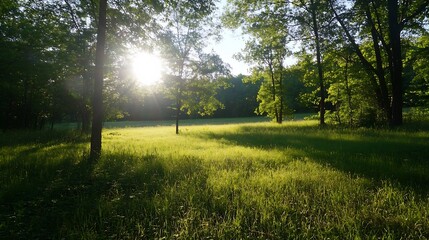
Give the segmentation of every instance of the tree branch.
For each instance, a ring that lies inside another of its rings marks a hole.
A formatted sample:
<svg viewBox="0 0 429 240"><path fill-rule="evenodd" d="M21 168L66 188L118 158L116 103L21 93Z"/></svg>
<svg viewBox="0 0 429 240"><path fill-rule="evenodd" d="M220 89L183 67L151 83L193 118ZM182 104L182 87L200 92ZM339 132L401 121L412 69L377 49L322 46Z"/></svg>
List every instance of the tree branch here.
<svg viewBox="0 0 429 240"><path fill-rule="evenodd" d="M403 29L405 25L413 19L417 17L419 15L423 13L428 8L429 4L429 0L425 0L415 11L408 16L403 19L399 24L401 30Z"/></svg>

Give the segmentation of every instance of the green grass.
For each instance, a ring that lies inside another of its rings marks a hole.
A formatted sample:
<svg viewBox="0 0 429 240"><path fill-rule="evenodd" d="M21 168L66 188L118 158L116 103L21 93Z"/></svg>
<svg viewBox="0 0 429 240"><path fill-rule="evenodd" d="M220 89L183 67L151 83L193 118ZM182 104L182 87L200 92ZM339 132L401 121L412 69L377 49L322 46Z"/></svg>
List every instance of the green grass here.
<svg viewBox="0 0 429 240"><path fill-rule="evenodd" d="M256 117L227 118L220 118L198 119L184 119L180 120L179 125L181 127L185 126L208 125L221 125L243 123L248 123L269 122L270 120L269 118L262 116L258 116ZM155 120L151 121L125 121L107 122L103 123L103 127L108 129L113 128L124 128L156 126L171 126L175 125L175 120ZM54 129L60 130L71 129L78 129L78 123L59 123L54 125ZM302 120L305 114L295 114L292 118Z"/></svg>
<svg viewBox="0 0 429 240"><path fill-rule="evenodd" d="M429 239L429 128L416 129L408 126L393 130L319 128L314 121L297 121L278 125L266 122L185 126L181 128L181 135L175 136L172 126L113 128L103 131L103 157L94 167L87 163L88 137L69 132L29 132L7 133L0 136L0 239L328 239Z"/></svg>

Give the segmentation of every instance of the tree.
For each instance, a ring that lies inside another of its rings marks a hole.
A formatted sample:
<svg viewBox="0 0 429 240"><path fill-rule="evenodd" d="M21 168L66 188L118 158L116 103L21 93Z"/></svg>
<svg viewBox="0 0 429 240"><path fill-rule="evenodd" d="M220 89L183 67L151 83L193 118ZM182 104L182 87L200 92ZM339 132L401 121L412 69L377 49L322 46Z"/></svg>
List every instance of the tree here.
<svg viewBox="0 0 429 240"><path fill-rule="evenodd" d="M211 15L215 7L212 1L196 4L192 2L178 0L167 7L166 12L168 15L168 27L160 35L163 46L164 59L168 62L169 75L164 79L167 94L175 103L176 134L179 134L179 125L180 115L182 111L186 110L187 114L191 114L195 112L201 115L211 114L218 108L222 106L216 98L216 89L223 85L218 80L229 75L229 71L218 56L214 54L204 54L202 49L205 45L206 41L217 34L216 30L217 26L213 24L213 20Z"/></svg>
<svg viewBox="0 0 429 240"><path fill-rule="evenodd" d="M91 140L90 159L96 160L100 157L102 144L101 141L103 114L102 93L103 89L104 65L106 38L106 28L107 0L99 0L99 8L97 38L96 56L95 63L95 71L93 103L93 120L92 125Z"/></svg>
<svg viewBox="0 0 429 240"><path fill-rule="evenodd" d="M254 60L265 59L265 65L272 81L272 91L273 101L275 102L276 95L280 96L279 105L283 105L283 94L275 94L275 78L278 78L277 82L282 86L284 65L283 60L290 52L287 47L288 43L299 39L308 52L314 52L317 68L317 74L319 89L319 98L320 124L324 125L325 105L325 87L322 61L323 63L323 37L327 35L327 29L331 27L329 19L330 15L327 2L322 0L316 0L276 1L265 1L255 0L244 3L240 1L230 1L231 8L225 13L224 22L230 27L235 27L242 26L245 33L257 39L257 44L249 43L245 52L251 55L251 49L261 49L259 56L247 57ZM279 113L284 107L274 107L278 113L274 113L277 122L281 122L283 115ZM276 54L267 54L267 49L275 50ZM278 87L279 91L283 91L283 87ZM270 64L269 58L275 59Z"/></svg>
<svg viewBox="0 0 429 240"><path fill-rule="evenodd" d="M408 107L413 107L420 108L420 111L428 111L429 109L429 44L429 33L427 33L422 36L418 38L415 42L412 42L405 61L406 69L412 69L411 73L412 77L409 85L410 85L405 93L405 101Z"/></svg>
<svg viewBox="0 0 429 240"><path fill-rule="evenodd" d="M361 76L365 76L365 71L357 57L346 44L336 49L332 48L325 54L325 61L326 79L329 84L327 102L332 104L332 111L327 113L327 119L331 120L335 123L352 126L373 126L377 121L377 112L379 112L374 94L368 90L369 83L368 79Z"/></svg>
<svg viewBox="0 0 429 240"><path fill-rule="evenodd" d="M411 34L410 30L419 28L419 23L424 17L428 10L429 1L425 0L421 1L407 1L399 2L396 0L389 0L380 2L365 0L356 2L351 8L337 2L330 0L330 6L336 19L340 25L353 49L359 58L367 73L371 80L371 84L379 106L385 112L385 117L391 126L401 125L403 120L402 112L403 102L403 56L401 39L404 30ZM363 51L362 45L359 44L353 32L358 32L362 38L367 35L372 41L372 45L375 58L375 67L371 60L366 57ZM363 23L365 27L362 31L352 28L361 25L358 23ZM359 20L352 18L357 14L350 14L351 11L358 13ZM389 76L390 84L386 81L386 76ZM346 23L355 23L354 25Z"/></svg>
<svg viewBox="0 0 429 240"><path fill-rule="evenodd" d="M0 32L1 64L3 68L0 74L0 83L5 93L0 96L1 107L3 116L1 122L3 129L12 128L41 128L48 119L61 114L58 107L54 107L66 102L69 97L68 93L60 90L64 87L63 55L65 51L64 47L68 30L67 25L62 17L58 15L56 6L45 2L38 4L33 4L28 1L1 1L0 6ZM60 99L53 96L60 92L64 94Z"/></svg>
<svg viewBox="0 0 429 240"><path fill-rule="evenodd" d="M327 40L332 38L331 34L334 30L335 26L331 24L331 14L327 0L296 0L291 2L292 7L290 19L297 27L294 28L294 32L295 38L300 38L304 46L309 46L305 49L309 52L313 52L316 60L319 97L319 112L320 116L319 121L320 125L325 125L325 112L326 86L323 65L323 54L328 46Z"/></svg>
<svg viewBox="0 0 429 240"><path fill-rule="evenodd" d="M68 69L67 73L69 85L74 87L69 89L73 94L78 102L78 113L80 120L80 125L82 133L89 133L91 122L91 97L93 89L93 79L94 71L93 67L94 59L96 32L97 31L95 22L96 16L96 7L94 1L66 0L60 5L63 16L70 23L68 27L70 32L68 35L65 43L67 47L67 54L63 56L65 69Z"/></svg>
<svg viewBox="0 0 429 240"><path fill-rule="evenodd" d="M247 56L243 57L249 62L257 62L260 66L259 68L255 68L252 74L246 81L256 82L261 79L263 79L257 98L260 103L257 113L262 114L266 113L271 117L276 120L277 123L281 124L286 112L286 106L284 102L284 71L283 62L286 55L285 43L283 42L284 38L280 38L278 42L270 38L266 44L262 39L259 44L254 41L248 41L246 44L246 50Z"/></svg>
<svg viewBox="0 0 429 240"><path fill-rule="evenodd" d="M288 107L289 113L298 112L302 113L304 112L308 112L308 108L303 104L299 100L300 93L306 91L305 87L302 80L307 69L301 69L298 64L286 67L284 73L284 91L285 105Z"/></svg>
<svg viewBox="0 0 429 240"><path fill-rule="evenodd" d="M265 80L261 85L258 95L258 100L261 104L258 108L258 113L262 115L266 113L278 123L282 123L286 110L284 98L284 60L290 54L287 48L288 28L281 17L285 14L285 8L280 4L270 3L262 1L252 1L244 3L237 1L230 1L231 8L224 15L223 20L226 25L231 28L242 27L243 31L250 37L247 43L243 53L238 55L238 58L255 65L253 72L249 80L254 82L263 79Z"/></svg>
<svg viewBox="0 0 429 240"><path fill-rule="evenodd" d="M115 45L114 42L107 42L106 30L107 28L107 15L108 11L107 4L107 0L100 0L98 8L97 43L96 49L95 66L94 93L93 91L93 117L91 137L90 159L97 160L101 154L102 138L103 106L103 88L105 56L105 52L106 46L110 47ZM132 24L134 19L138 19L137 23L149 21L149 16L143 12L137 11L139 14L134 17L128 17L133 14L127 14L127 9L135 10L140 7L149 12L149 8L152 7L158 10L160 8L158 1L154 1L149 4L144 4L143 6L138 2L127 2L123 4L116 2L109 12L113 13L112 14L110 21L111 26L115 27L114 30L121 31L134 28L138 30L141 30L139 25L136 26ZM125 24L129 24L130 28L121 28ZM137 36L141 35L141 31L137 31ZM131 34L124 34L129 37ZM136 11L130 11L135 13Z"/></svg>

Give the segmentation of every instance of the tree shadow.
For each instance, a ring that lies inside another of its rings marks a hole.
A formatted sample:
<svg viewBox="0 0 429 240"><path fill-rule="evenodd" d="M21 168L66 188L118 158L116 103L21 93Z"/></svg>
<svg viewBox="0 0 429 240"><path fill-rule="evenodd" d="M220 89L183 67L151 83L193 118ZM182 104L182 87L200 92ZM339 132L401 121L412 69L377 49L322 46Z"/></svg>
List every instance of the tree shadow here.
<svg viewBox="0 0 429 240"><path fill-rule="evenodd" d="M61 186L64 181L81 182L82 179L87 179L89 172L83 145L84 137L70 132L14 132L6 135L12 139L2 147L0 158L0 179L2 186L0 194L0 238L9 239L50 238L48 233L57 222L42 220L47 216L53 220L56 218L49 215L50 206L56 202L55 198L50 197L51 190ZM39 230L29 234L30 230L36 228ZM2 142L6 139L3 134Z"/></svg>
<svg viewBox="0 0 429 240"><path fill-rule="evenodd" d="M8 176L7 185L0 188L0 239L38 239L85 238L85 234L93 234L101 239L111 238L116 239L127 238L124 233L139 237L141 228L146 230L144 237L149 238L156 238L171 230L166 227L165 220L159 218L159 209L165 200L159 197L171 186L187 183L187 188L183 190L183 195L187 194L190 188L198 187L198 182L204 185L207 177L199 159L191 158L171 166L166 159L161 159L157 156L148 154L138 156L125 153L104 154L98 163L94 165L85 154L81 155L77 153L83 150L76 145L62 141L53 144L49 141L36 147L23 150L11 159L0 161L0 172L2 176ZM176 201L164 203L174 206L167 207L163 215L174 219L183 207L183 198ZM117 232L125 223L128 227L121 233ZM141 225L140 231L129 226ZM53 161L48 155L58 159ZM56 154L59 152L71 154Z"/></svg>
<svg viewBox="0 0 429 240"><path fill-rule="evenodd" d="M86 146L77 139L76 144L69 140L39 143L36 147L22 148L17 154L6 159L7 155L0 155L0 176L3 182L0 191L0 239L77 239L81 238L96 239L123 239L130 238L157 239L167 236L174 238L175 230L190 227L192 232L202 228L202 219L210 218L213 223L225 221L226 213L227 202L217 201L207 182L209 171L201 159L190 156L180 156L179 160L173 157L149 154L105 153L96 165L92 165L85 154ZM269 150L291 148L297 149L295 158L307 158L323 165L327 165L345 172L376 179L394 181L420 192L428 192L427 181L428 164L426 159L429 155L427 135L408 135L399 131L388 132L321 129L317 127L280 127L244 126L234 133L208 133L200 132L196 135L206 141L221 139L231 144Z"/></svg>
<svg viewBox="0 0 429 240"><path fill-rule="evenodd" d="M38 147L43 147L39 145L45 146L50 145L55 145L59 143L83 143L89 141L89 135L83 134L77 131L67 130L17 130L3 133L0 133L0 147L14 147L30 145L34 145Z"/></svg>
<svg viewBox="0 0 429 240"><path fill-rule="evenodd" d="M221 139L231 144L267 150L295 149L297 154L296 158L307 158L323 165L332 167L344 172L379 180L386 180L399 183L405 187L411 188L417 193L425 194L429 192L429 174L429 137L410 133L406 131L381 131L368 129L364 130L358 130L321 128L316 126L288 126L284 127L274 126L241 126L238 131L231 133L199 133L199 137L206 139Z"/></svg>

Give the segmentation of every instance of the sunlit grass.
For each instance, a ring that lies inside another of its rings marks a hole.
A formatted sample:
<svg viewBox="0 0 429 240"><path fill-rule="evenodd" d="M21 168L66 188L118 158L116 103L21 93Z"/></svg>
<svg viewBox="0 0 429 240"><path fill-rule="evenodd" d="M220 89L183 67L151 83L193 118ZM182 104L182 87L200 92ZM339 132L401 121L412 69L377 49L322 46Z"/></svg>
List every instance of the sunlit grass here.
<svg viewBox="0 0 429 240"><path fill-rule="evenodd" d="M393 130L319 128L315 121L301 121L278 125L271 123L183 126L180 135L176 136L171 126L105 129L103 133L103 155L97 165L91 166L85 161L88 149L87 138L67 133L11 133L2 135L2 141L7 138L22 139L0 148L0 178L2 185L0 192L0 238L13 239L44 238L87 239L273 239L378 239L424 239L429 237L429 173L429 131L401 129ZM36 134L48 134L42 138Z"/></svg>

